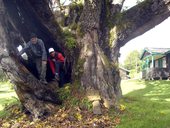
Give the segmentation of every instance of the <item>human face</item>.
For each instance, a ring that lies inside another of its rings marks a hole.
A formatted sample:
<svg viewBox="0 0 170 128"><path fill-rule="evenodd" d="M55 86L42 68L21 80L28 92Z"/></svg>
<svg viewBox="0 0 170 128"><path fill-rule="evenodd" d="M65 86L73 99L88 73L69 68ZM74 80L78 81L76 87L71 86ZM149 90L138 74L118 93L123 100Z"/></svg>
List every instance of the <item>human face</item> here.
<svg viewBox="0 0 170 128"><path fill-rule="evenodd" d="M53 57L55 57L55 52L54 51L49 54Z"/></svg>
<svg viewBox="0 0 170 128"><path fill-rule="evenodd" d="M33 37L32 39L31 37L31 42L34 44L38 43L37 42L37 37Z"/></svg>

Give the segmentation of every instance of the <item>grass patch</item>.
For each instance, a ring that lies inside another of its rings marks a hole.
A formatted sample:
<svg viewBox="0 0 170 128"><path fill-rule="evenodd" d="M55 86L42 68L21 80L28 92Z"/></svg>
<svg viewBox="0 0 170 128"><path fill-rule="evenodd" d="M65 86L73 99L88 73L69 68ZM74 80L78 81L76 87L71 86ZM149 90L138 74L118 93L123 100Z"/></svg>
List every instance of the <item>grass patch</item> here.
<svg viewBox="0 0 170 128"><path fill-rule="evenodd" d="M18 100L16 94L12 88L11 84L8 82L0 82L0 118L4 118L10 115L11 114L7 111L6 110L7 106L12 106L10 105L18 104Z"/></svg>
<svg viewBox="0 0 170 128"><path fill-rule="evenodd" d="M78 85L66 85L65 87L58 90L61 98L64 102L63 106L60 106L59 111L55 114L49 117L45 121L33 122L29 121L28 117L27 117L20 111L18 106L13 104L19 103L16 98L16 95L9 84L10 83L0 83L0 119L6 117L6 119L0 121L0 126L4 127L6 125L11 125L19 123L20 127L26 126L29 127L34 127L34 126L38 127L63 126L67 127L69 126L80 127L84 126L89 127L94 127L94 125L102 127L110 128L112 126L115 128L170 128L170 81L154 81L132 80L127 81L122 81L121 88L122 86L123 97L120 103L119 109L115 113L115 108L108 111L108 110L103 109L103 115L97 116L92 114L92 109L91 102L88 101L88 99L84 98L83 92L80 90L76 92ZM12 109L8 109L10 105ZM12 110L11 112L6 110Z"/></svg>
<svg viewBox="0 0 170 128"><path fill-rule="evenodd" d="M121 88L122 86L122 90L124 97L121 101L121 105L122 103L126 108L122 115L121 113L120 116L120 120L121 118L120 124L115 128L170 128L170 81L150 81L134 80L131 80L127 81L122 81Z"/></svg>

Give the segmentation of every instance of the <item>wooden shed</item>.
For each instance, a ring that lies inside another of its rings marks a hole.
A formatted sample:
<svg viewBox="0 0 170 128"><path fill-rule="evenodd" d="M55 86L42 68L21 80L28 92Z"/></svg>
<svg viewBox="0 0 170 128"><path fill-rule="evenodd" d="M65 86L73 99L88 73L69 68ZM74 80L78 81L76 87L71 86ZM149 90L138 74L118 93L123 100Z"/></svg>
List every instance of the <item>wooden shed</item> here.
<svg viewBox="0 0 170 128"><path fill-rule="evenodd" d="M121 79L124 80L126 80L130 78L129 75L130 71L128 71L128 70L121 67L119 69Z"/></svg>

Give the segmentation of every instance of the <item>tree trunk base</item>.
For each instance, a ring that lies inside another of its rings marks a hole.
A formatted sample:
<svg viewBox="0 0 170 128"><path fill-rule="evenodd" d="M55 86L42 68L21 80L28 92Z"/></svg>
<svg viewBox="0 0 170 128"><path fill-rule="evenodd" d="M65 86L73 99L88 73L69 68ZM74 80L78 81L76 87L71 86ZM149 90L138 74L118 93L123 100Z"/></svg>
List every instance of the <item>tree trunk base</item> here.
<svg viewBox="0 0 170 128"><path fill-rule="evenodd" d="M95 100L97 101L93 101L92 105L93 103L93 113L97 115L101 115L102 114L100 102L99 100Z"/></svg>

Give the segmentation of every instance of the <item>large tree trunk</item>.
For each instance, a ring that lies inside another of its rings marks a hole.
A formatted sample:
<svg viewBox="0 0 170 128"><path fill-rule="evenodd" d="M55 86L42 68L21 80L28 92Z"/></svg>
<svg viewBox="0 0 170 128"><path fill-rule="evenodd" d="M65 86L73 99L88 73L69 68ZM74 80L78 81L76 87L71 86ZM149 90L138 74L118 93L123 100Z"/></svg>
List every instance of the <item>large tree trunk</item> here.
<svg viewBox="0 0 170 128"><path fill-rule="evenodd" d="M100 1L94 0L92 1L85 1L84 9L80 19L80 23L82 31L83 31L84 35L79 43L81 44L80 60L84 61L83 66L82 64L83 72L80 77L81 77L81 84L86 90L89 96L89 94L89 90L96 93L94 93L90 94L91 95L100 95L100 99L105 102L104 103L105 107L109 107L115 105L116 101L121 97L120 80L118 64L118 55L115 60L110 61L110 54L106 54L109 52L107 51L103 51L108 44L105 42L101 45L101 40L99 39L103 39L102 41L107 41L105 40L109 35L105 34L105 36L102 35L104 35L101 27L104 22L106 17L102 16L105 11L106 11L106 7L102 6L107 6L105 2L106 1ZM116 52L120 53L119 52L119 48L118 48L111 54L115 55L117 54ZM92 100L96 100L98 99L94 99Z"/></svg>

